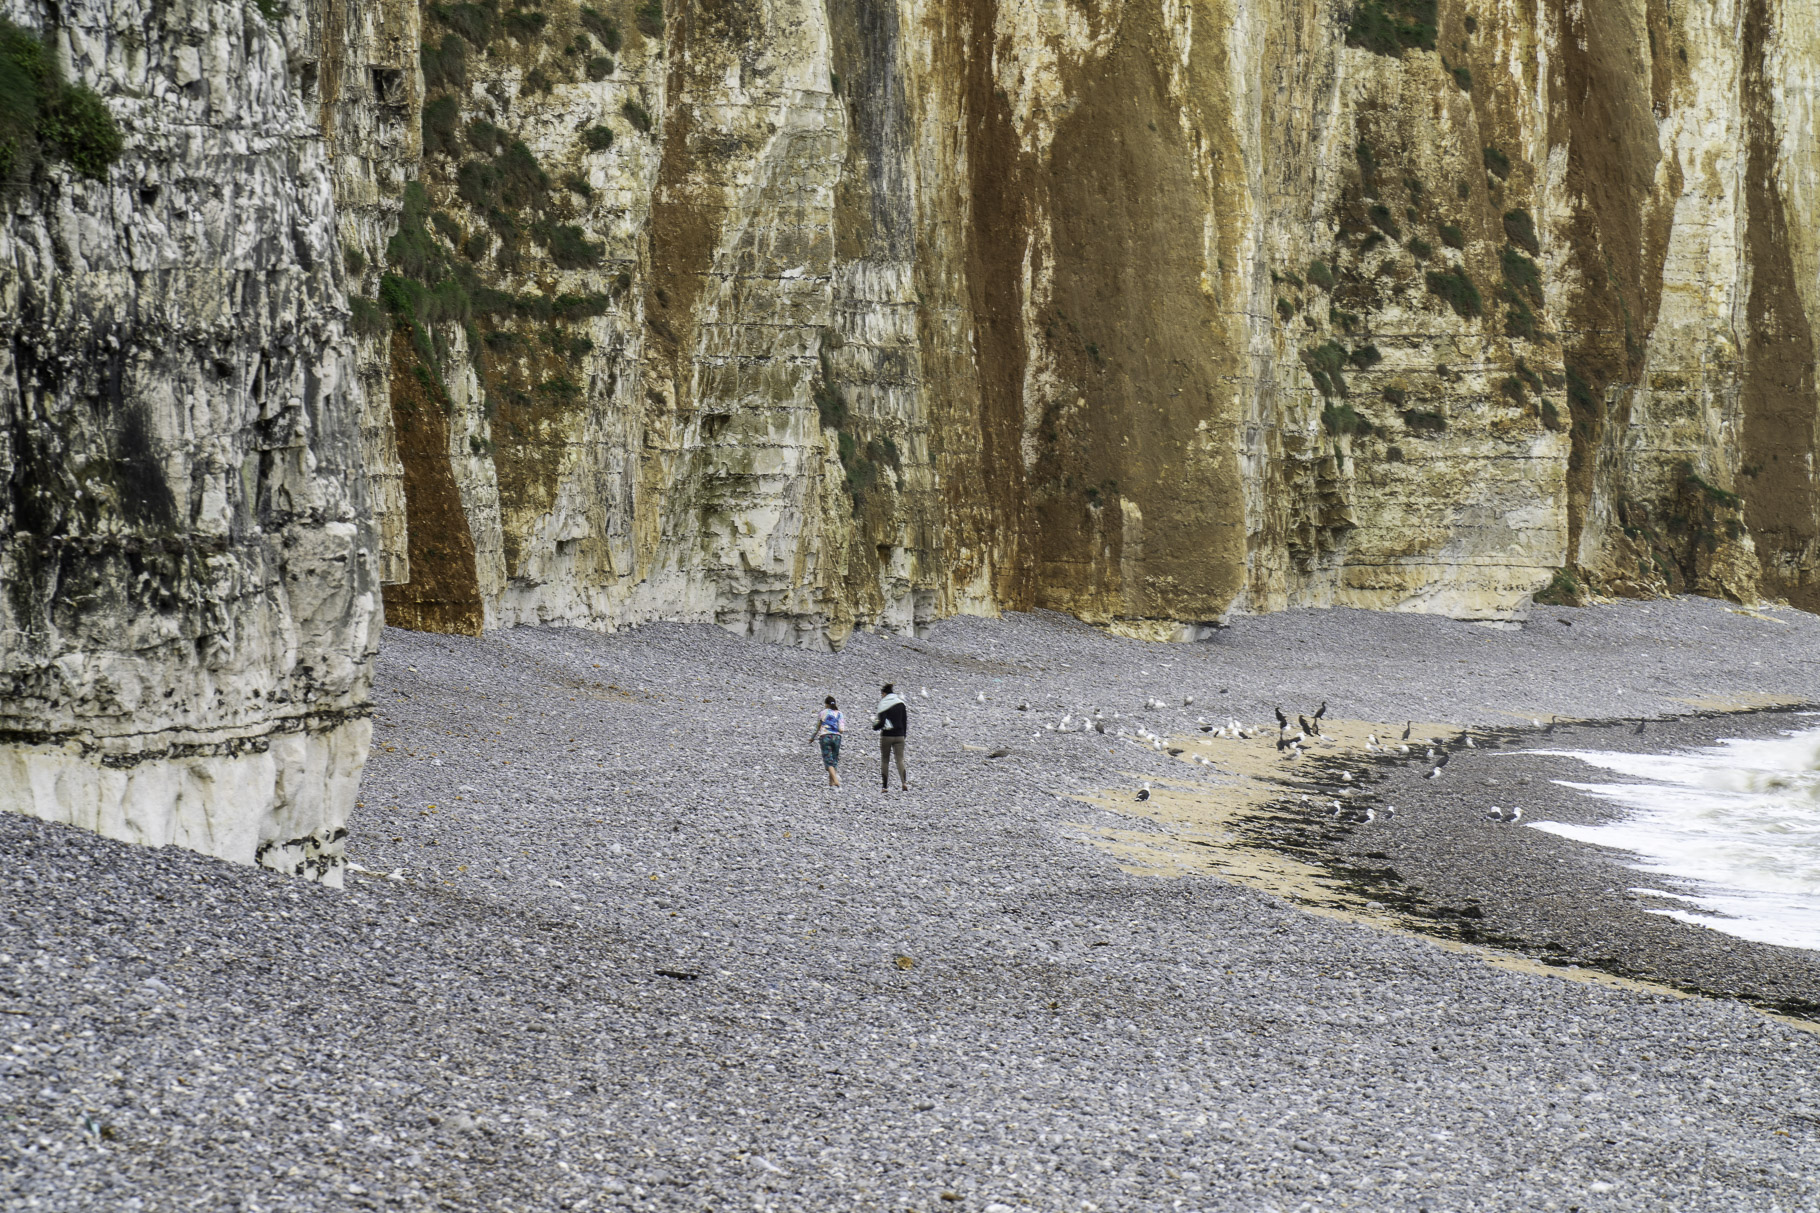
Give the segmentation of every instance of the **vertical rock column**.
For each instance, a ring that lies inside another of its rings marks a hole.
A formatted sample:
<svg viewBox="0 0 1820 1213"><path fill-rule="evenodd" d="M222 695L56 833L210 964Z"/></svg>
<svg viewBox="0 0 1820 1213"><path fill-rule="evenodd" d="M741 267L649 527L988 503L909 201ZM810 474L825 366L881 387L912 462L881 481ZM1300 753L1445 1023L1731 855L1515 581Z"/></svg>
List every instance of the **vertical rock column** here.
<svg viewBox="0 0 1820 1213"><path fill-rule="evenodd" d="M41 37L68 77L100 93L124 136L125 151L98 180L53 157L9 201L0 220L0 689L0 807L151 845L171 844L339 884L343 836L369 743L369 679L378 621L378 572L360 451L360 418L326 153L286 60L303 35L300 16L267 17L255 3L74 0L55 9L9 0L0 11Z"/></svg>

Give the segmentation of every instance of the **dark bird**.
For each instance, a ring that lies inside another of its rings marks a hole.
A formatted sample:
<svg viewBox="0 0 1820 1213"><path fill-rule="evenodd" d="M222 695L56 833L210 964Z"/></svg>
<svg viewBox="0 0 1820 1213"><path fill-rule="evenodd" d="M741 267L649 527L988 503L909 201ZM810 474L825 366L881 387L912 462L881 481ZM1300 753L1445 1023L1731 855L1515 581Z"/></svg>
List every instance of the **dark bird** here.
<svg viewBox="0 0 1820 1213"><path fill-rule="evenodd" d="M1312 718L1317 721L1321 720L1324 716L1327 709L1327 702L1324 700Z"/></svg>
<svg viewBox="0 0 1820 1213"><path fill-rule="evenodd" d="M1543 731L1545 735L1550 734L1554 731L1558 717L1552 716L1550 721Z"/></svg>
<svg viewBox="0 0 1820 1213"><path fill-rule="evenodd" d="M1177 747L1171 747L1166 751L1169 756L1174 757L1179 756L1185 752L1184 749Z"/></svg>
<svg viewBox="0 0 1820 1213"><path fill-rule="evenodd" d="M1413 721L1409 721L1401 735L1401 740L1408 741L1412 734Z"/></svg>
<svg viewBox="0 0 1820 1213"><path fill-rule="evenodd" d="M1215 726L1208 724L1199 726L1199 731L1206 733L1214 731Z"/></svg>
<svg viewBox="0 0 1820 1213"><path fill-rule="evenodd" d="M1298 714L1297 722L1303 734L1310 735L1318 735L1318 728L1314 725L1304 716Z"/></svg>
<svg viewBox="0 0 1820 1213"><path fill-rule="evenodd" d="M1567 619L1557 617L1557 621L1562 624L1569 627L1573 626L1571 621Z"/></svg>
<svg viewBox="0 0 1820 1213"><path fill-rule="evenodd" d="M1150 798L1151 792L1149 785L1146 781L1136 795L1136 800L1142 802L1146 801Z"/></svg>
<svg viewBox="0 0 1820 1213"><path fill-rule="evenodd" d="M1635 735L1642 735L1645 733L1646 725L1646 720L1639 720L1634 731Z"/></svg>
<svg viewBox="0 0 1820 1213"><path fill-rule="evenodd" d="M1280 706L1275 707L1275 715L1279 725L1279 730L1286 730L1288 726L1288 721Z"/></svg>

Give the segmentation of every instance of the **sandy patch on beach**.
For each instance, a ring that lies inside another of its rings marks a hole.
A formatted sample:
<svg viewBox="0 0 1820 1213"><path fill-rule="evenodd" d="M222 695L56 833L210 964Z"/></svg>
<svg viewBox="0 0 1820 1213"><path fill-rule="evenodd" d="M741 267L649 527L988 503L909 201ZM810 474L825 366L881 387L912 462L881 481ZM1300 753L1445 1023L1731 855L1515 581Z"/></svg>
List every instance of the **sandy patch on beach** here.
<svg viewBox="0 0 1820 1213"><path fill-rule="evenodd" d="M1309 909L1336 916L1389 923L1395 919L1344 888L1323 868L1298 861L1259 841L1247 827L1262 815L1302 798L1315 806L1318 795L1296 785L1320 775L1329 764L1370 757L1372 740L1393 750L1407 743L1414 752L1429 739L1452 741L1462 731L1455 725L1432 722L1407 722L1395 725L1368 721L1322 720L1322 733L1299 759L1278 752L1275 729L1261 728L1254 736L1234 738L1199 733L1172 738L1165 744L1197 777L1178 780L1152 780L1149 799L1135 799L1143 778L1132 772L1129 787L1073 797L1084 802L1151 823L1150 829L1128 830L1077 823L1085 836L1118 857L1124 870L1139 875L1177 877L1191 873L1209 874L1268 891ZM1412 740L1400 740L1407 725Z"/></svg>
<svg viewBox="0 0 1820 1213"><path fill-rule="evenodd" d="M1238 739L1199 734L1169 740L1178 761L1194 767L1198 778L1149 781L1150 795L1143 802L1135 799L1143 777L1130 772L1130 786L1071 798L1146 822L1147 828L1131 829L1076 823L1084 837L1116 857L1122 870L1134 875L1173 879L1191 875L1211 876L1271 893L1309 913L1423 940L1502 970L1683 999L1700 997L1673 987L1578 966L1556 966L1519 953L1437 936L1419 921L1372 900L1334 876L1328 868L1299 860L1264 842L1255 826L1266 816L1292 812L1305 799L1310 814L1325 815L1332 796L1298 786L1318 776L1331 788L1348 758L1365 761L1407 745L1418 756L1430 739L1456 743L1465 731L1460 726L1436 722L1409 722L1410 741L1402 741L1403 727L1368 721L1322 720L1323 737L1299 759L1287 759L1277 750L1274 729ZM1709 712L1786 705L1793 701L1770 696L1746 696L1693 704ZM1820 1033L1820 1024L1758 1008L1760 1014L1805 1031Z"/></svg>

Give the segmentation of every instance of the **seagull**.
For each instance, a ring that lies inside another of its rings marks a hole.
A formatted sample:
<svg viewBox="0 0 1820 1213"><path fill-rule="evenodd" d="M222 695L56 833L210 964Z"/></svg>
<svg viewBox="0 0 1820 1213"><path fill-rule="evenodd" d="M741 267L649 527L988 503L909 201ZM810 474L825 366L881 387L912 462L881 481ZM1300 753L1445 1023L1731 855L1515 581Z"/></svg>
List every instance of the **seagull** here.
<svg viewBox="0 0 1820 1213"><path fill-rule="evenodd" d="M1448 752L1443 751L1438 758L1426 778L1431 779L1438 777L1449 760L1450 756Z"/></svg>
<svg viewBox="0 0 1820 1213"><path fill-rule="evenodd" d="M1071 731L1072 718L1072 714L1065 714L1059 725L1059 731L1066 732Z"/></svg>
<svg viewBox="0 0 1820 1213"><path fill-rule="evenodd" d="M1375 734L1368 734L1367 743L1368 750L1375 752L1381 748Z"/></svg>
<svg viewBox="0 0 1820 1213"><path fill-rule="evenodd" d="M1465 745L1469 748L1476 748L1476 744L1472 736L1469 732L1465 737Z"/></svg>
<svg viewBox="0 0 1820 1213"><path fill-rule="evenodd" d="M929 692L928 687L924 686L920 688L920 696L924 698L929 698Z"/></svg>
<svg viewBox="0 0 1820 1213"><path fill-rule="evenodd" d="M1183 699L1183 706L1184 708L1192 706L1194 702L1194 696L1185 696Z"/></svg>
<svg viewBox="0 0 1820 1213"><path fill-rule="evenodd" d="M1398 811L1396 806L1390 804L1385 811L1385 816L1387 821L1394 819Z"/></svg>
<svg viewBox="0 0 1820 1213"><path fill-rule="evenodd" d="M1516 807L1511 810L1510 814L1506 819L1508 823L1515 823L1521 820L1523 812L1521 807Z"/></svg>
<svg viewBox="0 0 1820 1213"><path fill-rule="evenodd" d="M1140 802L1146 801L1150 798L1151 792L1150 786L1146 780L1136 795L1136 800Z"/></svg>
<svg viewBox="0 0 1820 1213"><path fill-rule="evenodd" d="M1103 720L1096 717L1093 721L1093 726L1096 732L1102 735L1105 733L1105 725Z"/></svg>
<svg viewBox="0 0 1820 1213"><path fill-rule="evenodd" d="M1351 782L1353 778L1351 771L1343 771L1340 773L1342 781Z"/></svg>
<svg viewBox="0 0 1820 1213"><path fill-rule="evenodd" d="M1413 721L1408 721L1400 739L1407 742L1410 739L1413 725Z"/></svg>
<svg viewBox="0 0 1820 1213"><path fill-rule="evenodd" d="M1489 813L1485 815L1487 820L1508 824L1514 824L1520 820L1523 811L1520 807L1505 811L1494 805Z"/></svg>
<svg viewBox="0 0 1820 1213"><path fill-rule="evenodd" d="M1336 818L1340 817L1343 811L1343 807L1340 801L1334 800L1330 802L1332 812L1332 816Z"/></svg>
<svg viewBox="0 0 1820 1213"><path fill-rule="evenodd" d="M986 702L986 697L983 691L976 691L976 701L982 703Z"/></svg>
<svg viewBox="0 0 1820 1213"><path fill-rule="evenodd" d="M1028 703L1021 700L1017 706L1017 711L1028 711L1029 707Z"/></svg>
<svg viewBox="0 0 1820 1213"><path fill-rule="evenodd" d="M1397 748L1398 752L1402 754L1408 754L1411 752L1411 748L1406 744L1399 744Z"/></svg>
<svg viewBox="0 0 1820 1213"><path fill-rule="evenodd" d="M1501 822L1505 820L1504 812L1499 806L1493 805L1488 813L1485 814L1485 818L1492 821Z"/></svg>

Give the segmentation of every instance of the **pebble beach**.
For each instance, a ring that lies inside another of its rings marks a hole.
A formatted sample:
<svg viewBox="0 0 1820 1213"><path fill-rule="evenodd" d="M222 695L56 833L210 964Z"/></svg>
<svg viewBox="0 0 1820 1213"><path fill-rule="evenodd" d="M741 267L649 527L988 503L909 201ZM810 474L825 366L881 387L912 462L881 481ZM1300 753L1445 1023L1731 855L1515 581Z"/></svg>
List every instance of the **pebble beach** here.
<svg viewBox="0 0 1820 1213"><path fill-rule="evenodd" d="M1562 759L1511 756L1558 716L1557 734L1661 746L1783 726L1776 714L1820 701L1820 617L1687 599L1538 610L1521 628L1335 609L1239 618L1204 642L1170 645L1123 639L1053 614L947 619L922 637L859 634L838 654L773 647L702 625L659 624L611 635L527 628L472 639L387 630L375 690L375 735L341 890L12 817L0 820L0 1208L54 1210L1305 1210L1820 1210L1820 970L1811 951L1755 945L1644 911L1613 853L1481 818L1477 801L1521 779L1538 812L1601 813L1553 786ZM1273 767L1274 707L1311 715L1323 701L1345 737L1414 720L1485 738L1432 781L1411 761L1337 747ZM885 680L910 700L909 791L881 791L869 712ZM850 723L841 790L827 788L810 734L826 694L837 695ZM1400 807L1393 830L1333 820L1300 800L1340 787ZM1202 731L1235 720L1261 736L1230 743Z"/></svg>

